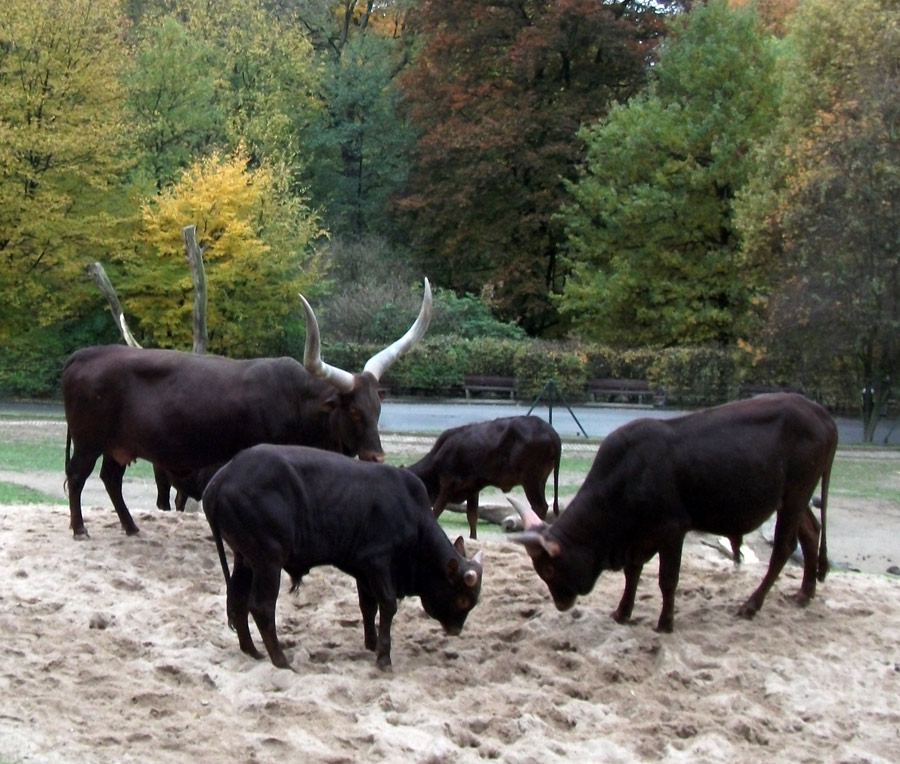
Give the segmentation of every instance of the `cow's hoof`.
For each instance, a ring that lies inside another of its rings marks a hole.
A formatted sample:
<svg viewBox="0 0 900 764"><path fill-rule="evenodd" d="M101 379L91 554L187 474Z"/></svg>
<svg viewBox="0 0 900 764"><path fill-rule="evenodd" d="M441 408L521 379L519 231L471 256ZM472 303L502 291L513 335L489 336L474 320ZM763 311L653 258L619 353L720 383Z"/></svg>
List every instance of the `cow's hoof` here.
<svg viewBox="0 0 900 764"><path fill-rule="evenodd" d="M89 540L90 536L85 528L74 530L73 535L74 540Z"/></svg>
<svg viewBox="0 0 900 764"><path fill-rule="evenodd" d="M610 613L611 618L617 623L624 625L628 623L630 619L630 613L624 613L617 609Z"/></svg>
<svg viewBox="0 0 900 764"><path fill-rule="evenodd" d="M670 634L674 632L674 623L665 623L659 622L656 627L655 630L657 633Z"/></svg>
<svg viewBox="0 0 900 764"><path fill-rule="evenodd" d="M802 607L806 607L810 602L813 596L807 594L802 591L798 591L790 597L796 605Z"/></svg>
<svg viewBox="0 0 900 764"><path fill-rule="evenodd" d="M754 602L748 601L741 606L737 611L737 615L748 620L753 618L759 609L757 605Z"/></svg>
<svg viewBox="0 0 900 764"><path fill-rule="evenodd" d="M381 656L376 660L376 664L379 669L384 672L392 672L392 665L390 656Z"/></svg>
<svg viewBox="0 0 900 764"><path fill-rule="evenodd" d="M134 527L124 529L127 536L134 536L139 534L139 528L136 526L132 526Z"/></svg>

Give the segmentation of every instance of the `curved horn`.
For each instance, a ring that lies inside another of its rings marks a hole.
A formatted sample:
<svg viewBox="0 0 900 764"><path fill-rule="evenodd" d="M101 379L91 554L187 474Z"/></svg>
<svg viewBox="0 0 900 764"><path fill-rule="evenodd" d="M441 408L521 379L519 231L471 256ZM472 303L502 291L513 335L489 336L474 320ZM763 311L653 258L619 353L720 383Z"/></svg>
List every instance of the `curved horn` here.
<svg viewBox="0 0 900 764"><path fill-rule="evenodd" d="M432 311L432 295L429 280L424 278L424 296L418 317L410 329L399 339L372 357L366 362L363 371L371 373L377 381L391 365L400 357L406 353L417 343L422 339L430 323Z"/></svg>
<svg viewBox="0 0 900 764"><path fill-rule="evenodd" d="M317 321L311 307L303 295L299 295L306 313L306 327L307 331L303 364L306 369L316 376L331 384L343 393L351 393L355 386L355 379L353 374L342 369L324 363L321 358L321 346L319 329Z"/></svg>
<svg viewBox="0 0 900 764"><path fill-rule="evenodd" d="M507 499L516 510L522 520L524 530L528 530L543 527L545 524L531 507L525 504L519 500L511 496L506 496Z"/></svg>

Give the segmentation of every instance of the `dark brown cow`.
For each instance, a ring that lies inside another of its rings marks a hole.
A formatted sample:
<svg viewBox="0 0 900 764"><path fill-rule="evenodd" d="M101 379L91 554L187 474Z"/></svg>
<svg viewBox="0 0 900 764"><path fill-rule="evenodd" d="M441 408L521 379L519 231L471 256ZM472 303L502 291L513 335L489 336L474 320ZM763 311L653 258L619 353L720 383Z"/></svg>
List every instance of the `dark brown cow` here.
<svg viewBox="0 0 900 764"><path fill-rule="evenodd" d="M774 545L767 573L758 588L740 608L738 614L751 618L761 607L770 588L800 540L805 567L797 602L805 605L815 594L816 578L824 580L828 568L825 526L828 487L838 436L834 421L822 407L797 394L774 394L723 405L668 420L639 419L620 428L605 439L583 484L560 518L549 528L527 507L516 504L526 530L512 538L526 546L538 575L546 582L557 608L565 611L592 588L602 570L625 570L625 590L612 618L621 623L630 619L642 566L658 553L662 609L656 630L670 633L674 623L674 595L678 580L684 535L691 530L708 532L738 541L776 512ZM821 527L807 504L821 479Z"/></svg>
<svg viewBox="0 0 900 764"><path fill-rule="evenodd" d="M273 664L281 669L290 667L277 639L275 612L283 569L291 576L294 591L313 566L331 565L356 578L366 648L375 652L377 665L383 670L391 668L391 626L400 598L418 595L427 614L441 623L447 634L459 635L469 612L478 602L482 577L481 551L467 561L461 536L454 546L433 517L423 484L406 470L382 464L365 463L316 449L263 444L239 453L210 480L201 500L216 543L227 587L228 624L237 632L241 651L258 659L262 657L254 645L248 626L248 614L252 614ZM234 572L229 572L222 539L234 551ZM377 631L374 617L380 612Z"/></svg>
<svg viewBox="0 0 900 764"><path fill-rule="evenodd" d="M72 354L62 373L62 390L68 427L66 461L71 527L76 538L86 536L81 507L82 489L98 458L102 455L101 477L125 531L130 535L139 532L122 497L122 478L126 465L139 458L152 462L178 488L198 499L206 481L198 479L198 471L227 461L240 450L262 442L309 445L379 462L384 457L377 426L381 405L378 380L387 368L424 336L431 317L431 290L426 278L424 299L417 320L404 336L368 360L362 372L355 375L322 362L318 324L308 303L301 297L307 317L307 336L303 366L290 357L241 360L169 350L135 349L119 345L85 348Z"/></svg>
<svg viewBox="0 0 900 764"><path fill-rule="evenodd" d="M448 503L465 501L471 539L477 539L478 493L487 486L496 486L506 493L517 485L522 485L529 503L542 520L549 509L545 494L546 481L552 470L554 477L554 513L558 515L558 481L561 441L553 427L537 416L514 416L451 428L441 434L428 454L408 468L424 482L433 506L434 516L438 518Z"/></svg>

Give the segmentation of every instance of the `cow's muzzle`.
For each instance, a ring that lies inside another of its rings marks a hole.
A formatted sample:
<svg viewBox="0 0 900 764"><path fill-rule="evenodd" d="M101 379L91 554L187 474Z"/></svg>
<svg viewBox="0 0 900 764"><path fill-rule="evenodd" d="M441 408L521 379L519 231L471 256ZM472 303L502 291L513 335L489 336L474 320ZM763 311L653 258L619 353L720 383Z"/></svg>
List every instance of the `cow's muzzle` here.
<svg viewBox="0 0 900 764"><path fill-rule="evenodd" d="M554 603L556 607L559 611L564 612L572 608L577 600L577 596L570 596L572 597L558 598L554 598Z"/></svg>

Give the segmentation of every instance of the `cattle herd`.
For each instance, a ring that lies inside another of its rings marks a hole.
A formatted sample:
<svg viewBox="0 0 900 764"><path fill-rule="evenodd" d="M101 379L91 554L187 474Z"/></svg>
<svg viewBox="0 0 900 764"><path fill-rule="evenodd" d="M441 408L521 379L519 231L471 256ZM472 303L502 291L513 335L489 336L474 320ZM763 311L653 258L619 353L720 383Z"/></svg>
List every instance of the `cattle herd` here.
<svg viewBox="0 0 900 764"><path fill-rule="evenodd" d="M837 426L824 408L798 394L763 395L666 420L639 419L618 429L602 442L587 478L562 514L557 495L562 443L552 427L535 416L514 416L446 430L425 457L406 468L385 465L377 424L381 406L379 379L392 363L422 339L430 321L433 301L427 279L421 310L408 332L353 373L323 363L317 318L304 298L308 336L302 365L290 358L237 360L172 351L109 346L85 348L71 355L61 375L67 425L66 470L71 528L75 538L88 538L81 507L81 492L98 459L102 459L100 475L126 534L139 533L121 494L126 465L144 458L179 491L202 501L226 580L226 614L243 653L261 659L249 629L251 614L273 665L290 669L275 632L275 609L283 570L296 586L314 566L331 565L356 579L366 648L374 652L378 668L391 669L391 624L401 598L413 595L448 634L459 634L482 590L482 552L467 558L462 537L451 543L436 519L449 502L465 502L471 538L476 538L478 494L486 486L523 487L529 504L510 499L522 519L523 530L508 537L525 548L558 609L566 610L592 589L602 570L624 571L626 587L612 618L621 623L630 620L642 566L658 554L662 607L656 630L672 632L683 541L688 531L705 531L730 538L737 556L741 538L775 514L774 545L765 578L737 612L752 618L798 542L803 554L803 575L796 602L806 604L827 573L826 516L828 486L837 442ZM553 472L553 514L549 519L544 487ZM819 519L809 506L818 485ZM229 570L225 544L234 558Z"/></svg>

